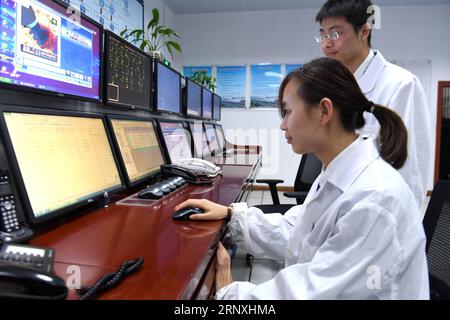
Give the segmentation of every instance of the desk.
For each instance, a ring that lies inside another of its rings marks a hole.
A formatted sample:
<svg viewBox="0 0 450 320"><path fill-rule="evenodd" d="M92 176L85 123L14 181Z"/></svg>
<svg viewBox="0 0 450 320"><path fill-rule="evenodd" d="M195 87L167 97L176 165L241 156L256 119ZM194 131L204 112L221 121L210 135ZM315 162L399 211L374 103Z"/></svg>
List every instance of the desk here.
<svg viewBox="0 0 450 320"><path fill-rule="evenodd" d="M261 155L253 165L223 165L223 177L217 177L211 186L195 186L187 185L148 206L131 206L115 203L87 214L71 222L37 237L31 241L32 245L42 246L54 248L56 253L54 267L56 274L67 280L71 275L69 267L74 266L80 270L81 286L90 286L104 274L116 271L122 262L138 257L143 257L145 261L140 271L128 277L117 287L102 295L100 299L205 299L211 296L214 279L214 253L219 240L223 237L225 229L224 221L173 221L171 215L176 205L190 198L205 198L225 205L237 201L241 201L248 196L248 187L254 179L261 160ZM77 299L75 292L71 289L68 299Z"/></svg>

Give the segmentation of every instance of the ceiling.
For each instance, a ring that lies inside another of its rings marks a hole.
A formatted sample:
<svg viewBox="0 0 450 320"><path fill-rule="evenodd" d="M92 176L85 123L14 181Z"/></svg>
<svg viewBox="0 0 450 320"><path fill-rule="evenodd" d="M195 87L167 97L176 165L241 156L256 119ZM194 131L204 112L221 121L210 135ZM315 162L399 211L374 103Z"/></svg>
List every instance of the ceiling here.
<svg viewBox="0 0 450 320"><path fill-rule="evenodd" d="M210 13L230 12L249 11L278 10L297 9L319 8L326 0L163 0L172 10L176 14ZM445 4L450 5L450 0L374 0L373 3L382 7L385 6L403 6L426 5L438 5Z"/></svg>

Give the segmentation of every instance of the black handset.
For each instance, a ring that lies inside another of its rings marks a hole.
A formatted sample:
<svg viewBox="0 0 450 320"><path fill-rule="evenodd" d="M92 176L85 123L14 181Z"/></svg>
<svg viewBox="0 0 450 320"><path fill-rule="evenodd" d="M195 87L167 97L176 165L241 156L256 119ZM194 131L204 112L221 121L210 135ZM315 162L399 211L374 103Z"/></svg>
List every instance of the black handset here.
<svg viewBox="0 0 450 320"><path fill-rule="evenodd" d="M65 299L68 293L68 289L63 279L53 274L54 249L26 245L6 244L0 245L0 298L25 299Z"/></svg>
<svg viewBox="0 0 450 320"><path fill-rule="evenodd" d="M188 181L195 180L197 179L197 176L191 171L185 168L172 164L168 165L161 165L162 172L171 175L175 175L183 177L184 179Z"/></svg>
<svg viewBox="0 0 450 320"><path fill-rule="evenodd" d="M170 176L179 176L185 179L187 183L198 185L212 184L212 179L208 178L203 178L198 176L193 172L183 167L172 164L168 165L161 165L161 170L163 174L166 174Z"/></svg>
<svg viewBox="0 0 450 320"><path fill-rule="evenodd" d="M30 239L33 235L33 231L20 224L18 219L16 199L11 187L9 174L7 169L0 169L0 241L5 242L22 242Z"/></svg>

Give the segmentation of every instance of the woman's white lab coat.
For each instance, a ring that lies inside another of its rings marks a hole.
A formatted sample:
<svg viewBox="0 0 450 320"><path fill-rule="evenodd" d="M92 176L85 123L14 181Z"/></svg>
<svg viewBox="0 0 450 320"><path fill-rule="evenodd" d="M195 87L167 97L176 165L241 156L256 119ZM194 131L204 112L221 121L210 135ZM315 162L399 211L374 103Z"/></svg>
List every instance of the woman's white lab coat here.
<svg viewBox="0 0 450 320"><path fill-rule="evenodd" d="M355 75L360 86L367 98L375 103L386 106L398 113L404 122L408 132L408 157L406 163L399 171L412 190L420 207L423 203L427 192L428 181L430 174L433 151L432 146L432 137L429 105L422 86L418 78L407 70L386 61L379 51L374 51L375 55L362 76ZM373 114L365 113L366 125L360 132L364 134L378 134L380 126Z"/></svg>
<svg viewBox="0 0 450 320"><path fill-rule="evenodd" d="M364 138L360 137L336 157L314 183L303 205L295 206L284 215L276 214L264 214L257 208L235 210L229 224L233 239L256 257L273 259L285 261L285 267L272 279L260 285L255 285L248 282L235 282L219 290L215 299L429 299L428 277L425 250L425 237L422 225L422 218L412 193L397 171L380 158L375 142L375 137Z"/></svg>

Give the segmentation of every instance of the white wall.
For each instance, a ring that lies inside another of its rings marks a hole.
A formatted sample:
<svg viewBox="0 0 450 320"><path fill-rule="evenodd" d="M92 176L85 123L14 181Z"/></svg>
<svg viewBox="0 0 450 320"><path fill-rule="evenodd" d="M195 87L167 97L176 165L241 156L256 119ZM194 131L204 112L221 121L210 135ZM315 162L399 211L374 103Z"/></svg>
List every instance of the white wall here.
<svg viewBox="0 0 450 320"><path fill-rule="evenodd" d="M181 44L184 52L176 61L180 65L231 64L244 64L265 62L278 63L301 63L323 55L320 48L313 39L319 28L314 19L317 9L303 10L200 14L176 15L176 22L182 35ZM450 6L423 6L419 7L381 7L381 29L375 32L373 38L373 47L380 50L388 60L419 60L426 59L431 60L431 72L430 103L432 110L432 127L435 128L437 89L437 80L450 80L450 44L448 33L450 29ZM273 144L269 144L270 139L264 139L264 133L259 134L260 140L255 142L263 145L266 152L271 154L280 153L270 159L273 170L262 170L260 177L279 177L286 180L285 185L292 185L298 165L299 157L294 156L286 144L282 133L279 129L280 119L276 110L251 110L239 111L224 109L222 115L222 123L229 132L233 129L264 129L274 134L278 131L278 148ZM432 179L430 174L430 188ZM228 139L235 138L229 135Z"/></svg>

